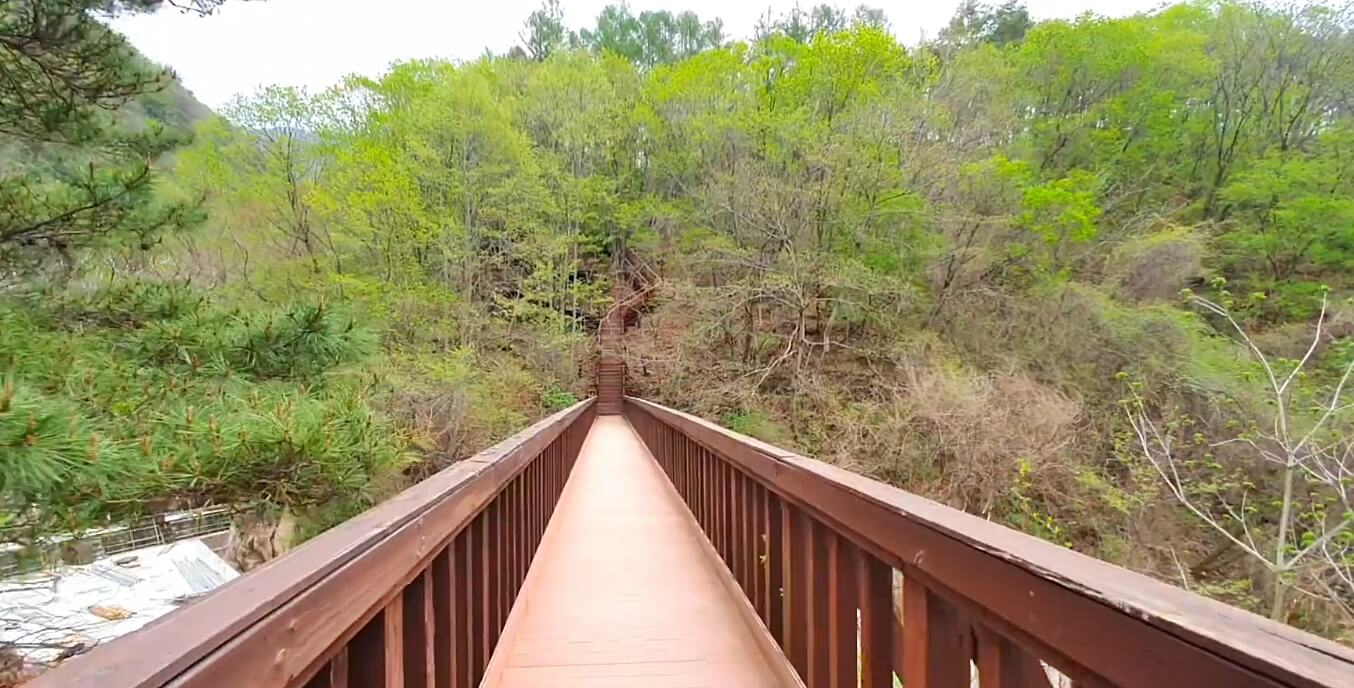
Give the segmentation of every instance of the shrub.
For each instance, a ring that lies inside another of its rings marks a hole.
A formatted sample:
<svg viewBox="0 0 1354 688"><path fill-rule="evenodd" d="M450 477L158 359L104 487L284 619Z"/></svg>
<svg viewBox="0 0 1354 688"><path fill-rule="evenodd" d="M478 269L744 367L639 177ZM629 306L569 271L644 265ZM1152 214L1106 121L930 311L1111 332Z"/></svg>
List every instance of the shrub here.
<svg viewBox="0 0 1354 688"><path fill-rule="evenodd" d="M144 512L209 504L265 503L301 514L324 505L324 513L350 513L376 501L378 492L408 463L405 435L379 409L372 380L343 373L343 366L361 364L374 348L374 335L325 305L297 304L256 311L225 310L183 285L132 284L84 294L18 294L0 300L0 491L6 524L22 527L27 538L91 527Z"/></svg>

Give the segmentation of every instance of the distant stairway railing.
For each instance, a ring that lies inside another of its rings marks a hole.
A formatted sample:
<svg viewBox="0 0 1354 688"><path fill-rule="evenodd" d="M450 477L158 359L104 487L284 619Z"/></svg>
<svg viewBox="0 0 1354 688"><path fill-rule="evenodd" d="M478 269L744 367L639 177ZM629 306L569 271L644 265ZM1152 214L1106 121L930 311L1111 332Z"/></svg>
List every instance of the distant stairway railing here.
<svg viewBox="0 0 1354 688"><path fill-rule="evenodd" d="M33 688L222 688L398 688L470 688L479 684L594 415L594 402L590 398L539 422L495 446L454 465L278 559L144 629L61 664L29 685Z"/></svg>
<svg viewBox="0 0 1354 688"><path fill-rule="evenodd" d="M626 413L807 688L893 688L896 675L905 688L1048 688L1120 686L1126 688L1354 687L1354 650L1082 555L837 468L792 453L648 401L626 397Z"/></svg>
<svg viewBox="0 0 1354 688"><path fill-rule="evenodd" d="M632 315L646 307L659 282L657 274L651 267L632 252L624 251L618 258L619 267L613 275L612 292L612 304L604 314L599 327L597 368L595 380L599 414L615 415L622 413L627 365L627 353L624 343L625 330Z"/></svg>

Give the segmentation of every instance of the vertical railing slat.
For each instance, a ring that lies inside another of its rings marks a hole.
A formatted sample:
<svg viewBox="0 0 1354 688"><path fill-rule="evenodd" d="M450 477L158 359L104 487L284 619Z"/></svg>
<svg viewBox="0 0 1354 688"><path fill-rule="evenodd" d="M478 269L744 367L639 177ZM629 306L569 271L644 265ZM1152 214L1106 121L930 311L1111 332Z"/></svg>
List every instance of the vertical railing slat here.
<svg viewBox="0 0 1354 688"><path fill-rule="evenodd" d="M434 676L432 685L436 688L453 688L452 676L456 638L452 634L455 604L455 596L454 591L456 586L455 571L451 562L454 552L454 538L433 560L430 567L431 583L431 594L430 599L433 615L432 631Z"/></svg>
<svg viewBox="0 0 1354 688"><path fill-rule="evenodd" d="M743 525L744 505L741 489L741 473L731 469L729 471L728 499L730 504L730 522L729 526L730 544L730 554L729 567L741 589L745 589L745 584L747 573L744 566L745 545Z"/></svg>
<svg viewBox="0 0 1354 688"><path fill-rule="evenodd" d="M770 493L767 506L767 538L767 584L769 596L767 623L773 637L782 648L786 647L784 612L785 604L784 573L785 569L784 550L784 502L778 495Z"/></svg>
<svg viewBox="0 0 1354 688"><path fill-rule="evenodd" d="M808 611L806 629L808 664L807 685L811 688L825 688L829 685L830 667L830 636L828 631L830 627L829 604L832 592L829 582L829 570L831 562L828 540L831 534L827 528L811 518L807 518L807 578L808 592L806 603Z"/></svg>
<svg viewBox="0 0 1354 688"><path fill-rule="evenodd" d="M892 609L892 571L888 566L871 555L862 551L858 557L858 588L860 615L861 688L893 688L892 652L893 614ZM909 683L907 688L916 688Z"/></svg>
<svg viewBox="0 0 1354 688"><path fill-rule="evenodd" d="M930 590L913 576L908 576L906 570L903 589L904 633L904 683L910 688L967 688L971 680L970 661L972 654L969 630L953 606Z"/></svg>
<svg viewBox="0 0 1354 688"><path fill-rule="evenodd" d="M1050 688L1050 683L1047 674L1038 660L1001 635L982 626L975 628L977 644L977 666L981 688Z"/></svg>
<svg viewBox="0 0 1354 688"><path fill-rule="evenodd" d="M755 572L753 605L764 625L769 626L768 609L766 548L767 544L766 527L766 510L767 490L754 480L752 484L754 497L754 556Z"/></svg>
<svg viewBox="0 0 1354 688"><path fill-rule="evenodd" d="M808 661L809 603L810 590L808 584L809 558L809 532L807 518L800 509L783 502L783 527L785 531L784 546L786 588L785 639L786 655L801 678L807 678Z"/></svg>
<svg viewBox="0 0 1354 688"><path fill-rule="evenodd" d="M403 626L403 596L397 595L354 637L350 645L349 664L349 680L351 684L363 688L400 688L404 685Z"/></svg>
<svg viewBox="0 0 1354 688"><path fill-rule="evenodd" d="M305 685L305 688L348 688L349 684L348 677L349 668L348 647L345 645L338 650Z"/></svg>
<svg viewBox="0 0 1354 688"><path fill-rule="evenodd" d="M738 510L739 520L738 531L742 546L743 586L743 595L756 606L757 600L757 523L753 492L753 480L739 472L738 486L739 492L739 505Z"/></svg>
<svg viewBox="0 0 1354 688"><path fill-rule="evenodd" d="M406 586L402 594L402 653L404 685L409 688L431 688L434 684L434 666L433 645L434 623L432 599L432 570L426 569Z"/></svg>
<svg viewBox="0 0 1354 688"><path fill-rule="evenodd" d="M468 593L473 608L470 612L473 650L469 668L469 683L473 686L479 686L489 654L489 622L487 596L484 592L487 588L490 549L488 545L488 522L487 511L482 511L473 523L472 556L471 566L472 572Z"/></svg>
<svg viewBox="0 0 1354 688"><path fill-rule="evenodd" d="M855 547L850 541L840 536L833 536L829 542L828 562L828 607L827 634L829 646L829 678L828 685L832 688L855 688L859 685L858 672L858 626L857 609L858 567Z"/></svg>
<svg viewBox="0 0 1354 688"><path fill-rule="evenodd" d="M466 526L453 542L453 549L450 563L453 573L452 589L453 601L451 613L453 653L452 688L468 688L472 683L472 666L474 659L474 618L472 586L475 568L472 546L474 529L472 524Z"/></svg>
<svg viewBox="0 0 1354 688"><path fill-rule="evenodd" d="M500 504L492 501L485 510L486 526L485 542L487 555L484 562L485 586L482 592L485 606L485 629L486 665L498 638L501 603L500 597L503 547L500 538Z"/></svg>

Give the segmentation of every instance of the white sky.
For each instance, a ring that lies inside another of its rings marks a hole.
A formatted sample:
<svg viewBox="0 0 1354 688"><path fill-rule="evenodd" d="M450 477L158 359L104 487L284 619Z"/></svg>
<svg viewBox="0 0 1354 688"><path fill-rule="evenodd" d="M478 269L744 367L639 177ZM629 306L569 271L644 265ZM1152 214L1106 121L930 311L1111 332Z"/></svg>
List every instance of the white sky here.
<svg viewBox="0 0 1354 688"><path fill-rule="evenodd" d="M237 95L274 82L320 90L351 74L378 75L395 60L431 57L473 59L488 50L500 54L515 45L525 17L540 6L540 0L273 0L262 2L232 1L208 18L186 15L173 10L117 18L113 24L150 58L173 68L200 100L215 108ZM694 10L702 19L723 18L726 36L745 39L768 6L777 15L795 6L795 0L630 0L634 12L651 9ZM885 10L894 33L910 44L924 33L933 37L952 15L960 0L878 0L864 3ZM1072 17L1087 11L1116 16L1157 8L1163 0L1026 0L1034 18ZM575 28L591 24L602 8L615 0L563 0L566 23ZM859 0L841 0L833 4L853 8ZM815 0L798 2L804 9L819 3Z"/></svg>

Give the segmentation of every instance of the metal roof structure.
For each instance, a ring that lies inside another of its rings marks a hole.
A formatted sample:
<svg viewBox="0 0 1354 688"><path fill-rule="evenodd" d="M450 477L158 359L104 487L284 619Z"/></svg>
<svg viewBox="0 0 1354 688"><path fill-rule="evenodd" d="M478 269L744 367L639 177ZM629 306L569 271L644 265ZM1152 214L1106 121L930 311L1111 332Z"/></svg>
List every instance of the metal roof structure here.
<svg viewBox="0 0 1354 688"><path fill-rule="evenodd" d="M0 645L13 647L28 664L40 668L136 630L187 603L206 594L241 575L199 539L191 539L114 554L85 565L63 566L55 570L0 580Z"/></svg>

